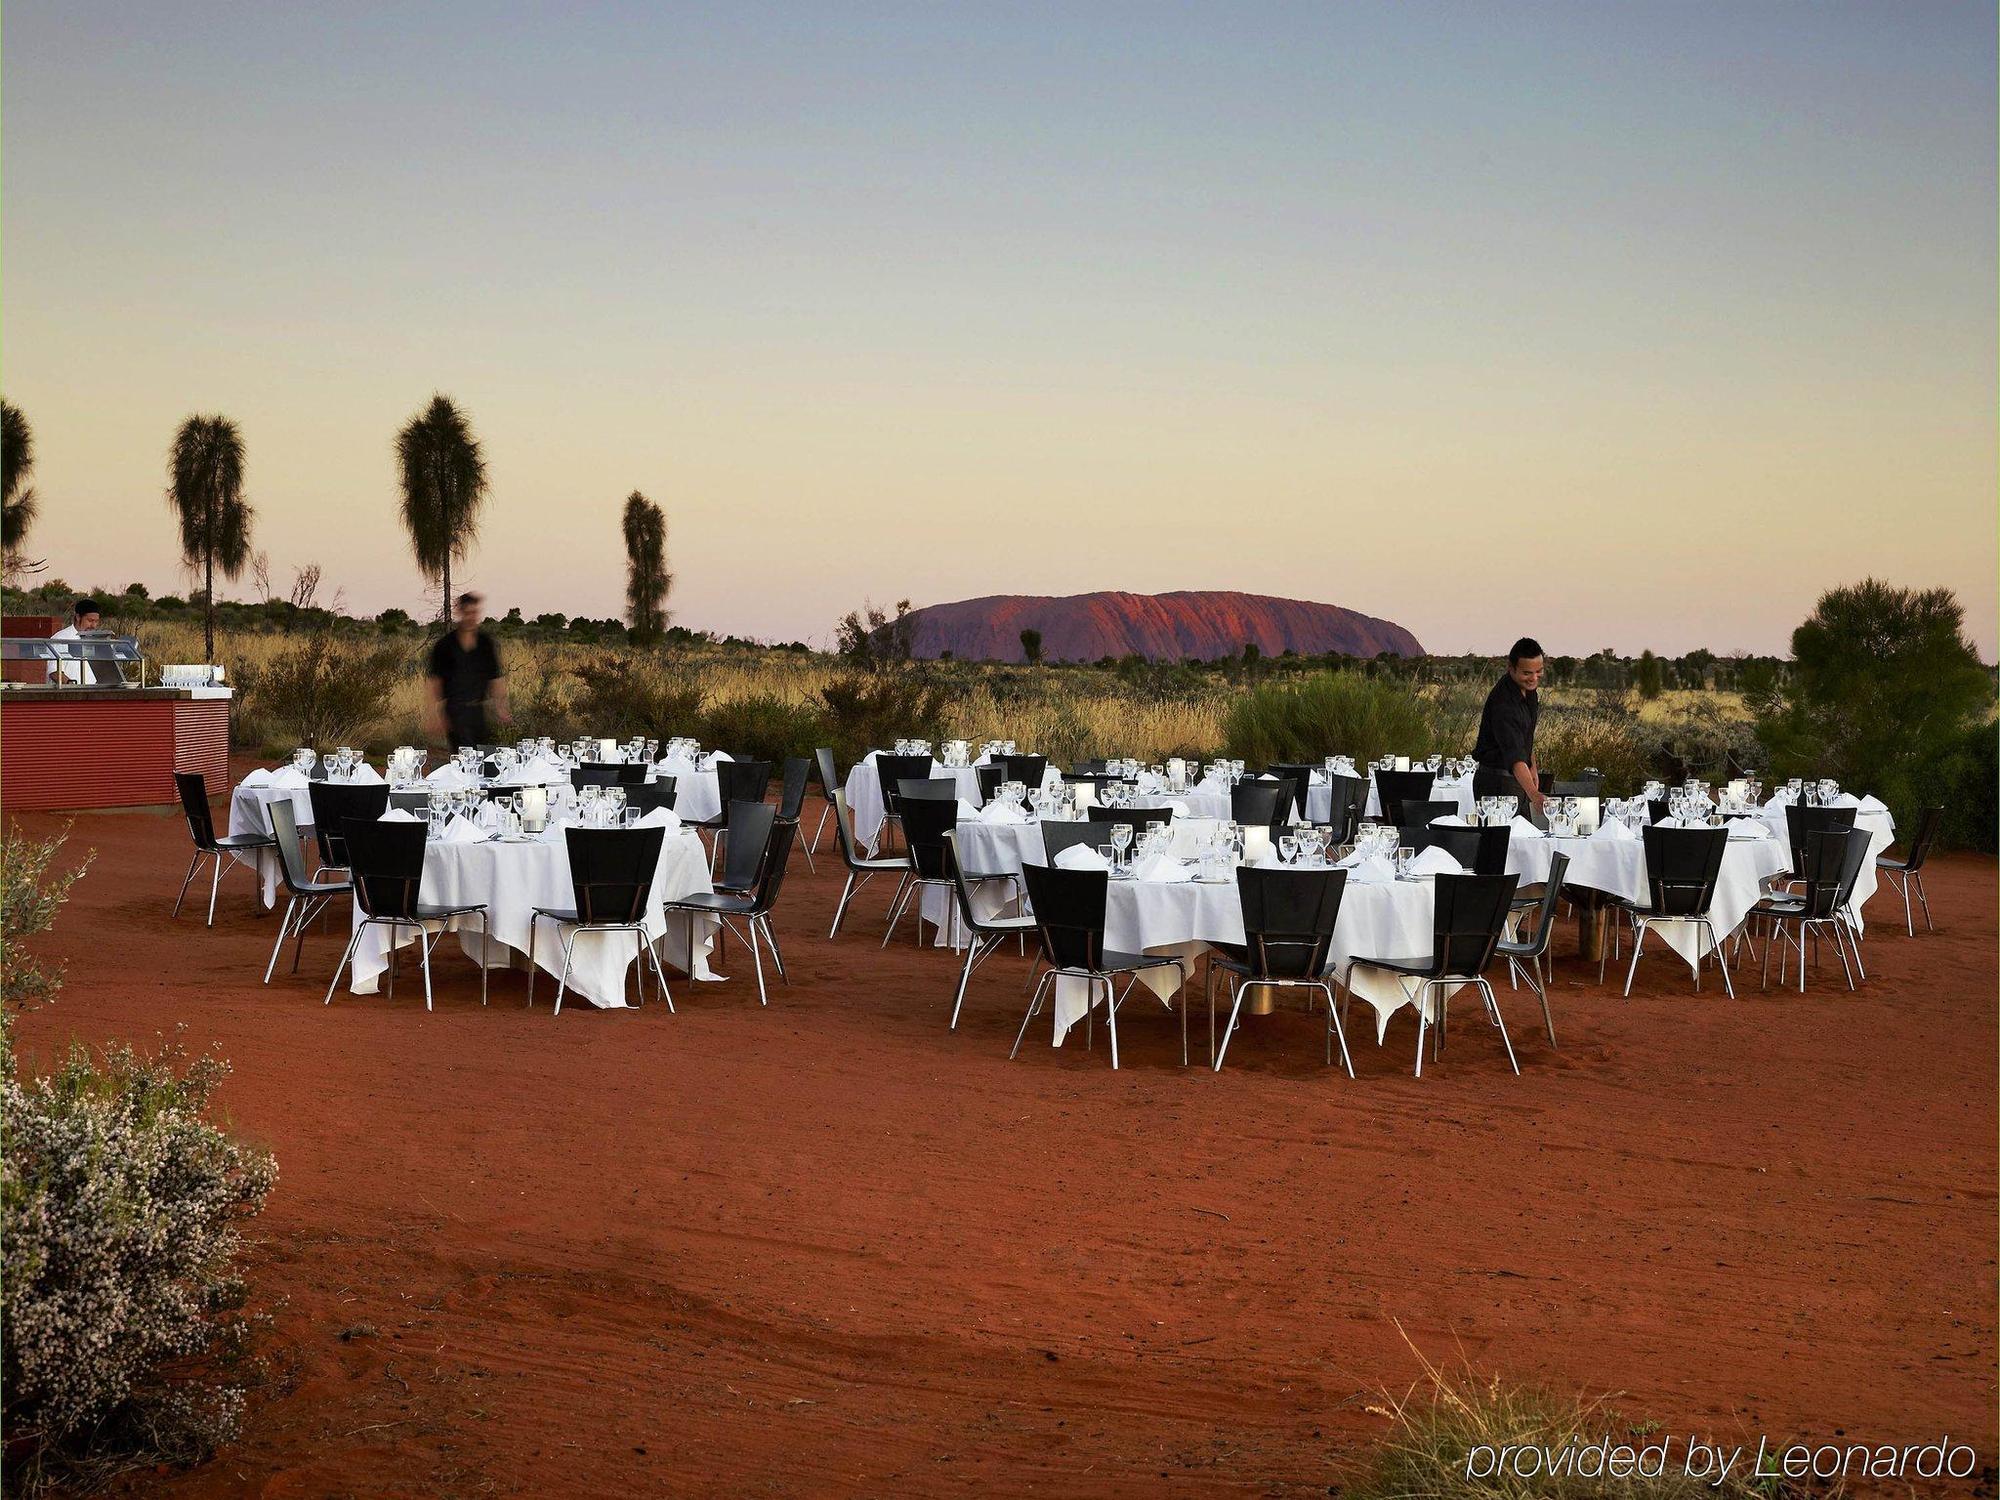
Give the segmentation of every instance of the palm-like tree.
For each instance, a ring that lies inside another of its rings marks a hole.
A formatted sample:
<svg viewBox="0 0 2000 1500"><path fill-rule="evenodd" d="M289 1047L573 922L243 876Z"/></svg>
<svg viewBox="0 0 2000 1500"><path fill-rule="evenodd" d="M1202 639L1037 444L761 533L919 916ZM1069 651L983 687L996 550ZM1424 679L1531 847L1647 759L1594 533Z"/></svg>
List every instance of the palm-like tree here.
<svg viewBox="0 0 2000 1500"><path fill-rule="evenodd" d="M634 639L642 643L657 641L664 629L667 617L664 606L674 579L665 562L666 523L662 509L636 490L628 496L623 512L623 530L628 562L627 605L629 622Z"/></svg>
<svg viewBox="0 0 2000 1500"><path fill-rule="evenodd" d="M452 604L451 566L454 559L462 557L477 533L477 514L488 489L481 449L466 417L449 397L439 394L401 429L397 443L404 520L420 570L442 582L443 613L448 617Z"/></svg>
<svg viewBox="0 0 2000 1500"><path fill-rule="evenodd" d="M179 520L183 560L191 567L199 565L203 572L205 653L209 663L214 661L215 575L218 567L229 580L239 577L249 559L252 512L243 495L244 450L240 432L228 417L191 415L178 430L170 451L167 501Z"/></svg>
<svg viewBox="0 0 2000 1500"><path fill-rule="evenodd" d="M38 513L38 501L34 490L24 486L34 467L33 433L21 409L0 399L0 552L4 552L7 571L28 567L19 561L19 550Z"/></svg>

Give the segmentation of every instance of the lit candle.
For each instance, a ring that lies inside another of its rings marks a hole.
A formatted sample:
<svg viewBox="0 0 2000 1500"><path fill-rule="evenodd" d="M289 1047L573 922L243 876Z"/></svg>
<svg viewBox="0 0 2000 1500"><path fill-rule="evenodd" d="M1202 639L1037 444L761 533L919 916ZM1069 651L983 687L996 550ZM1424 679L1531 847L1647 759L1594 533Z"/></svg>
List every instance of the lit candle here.
<svg viewBox="0 0 2000 1500"><path fill-rule="evenodd" d="M547 811L547 793L545 788L539 785L522 787L519 793L523 826L527 832L539 832L545 827Z"/></svg>
<svg viewBox="0 0 2000 1500"><path fill-rule="evenodd" d="M617 759L617 747L616 742L610 739L602 739L597 742L598 746L598 757L600 761L609 762Z"/></svg>

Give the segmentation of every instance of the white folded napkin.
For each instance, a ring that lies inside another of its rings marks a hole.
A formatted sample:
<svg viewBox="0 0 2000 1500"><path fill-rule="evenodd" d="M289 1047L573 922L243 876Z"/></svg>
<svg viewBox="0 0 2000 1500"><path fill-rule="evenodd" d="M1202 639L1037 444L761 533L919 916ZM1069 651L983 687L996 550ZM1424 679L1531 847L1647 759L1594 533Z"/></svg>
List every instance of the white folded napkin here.
<svg viewBox="0 0 2000 1500"><path fill-rule="evenodd" d="M1765 840L1770 837L1769 831L1760 820L1753 818L1737 818L1728 821L1728 832L1730 840L1743 841Z"/></svg>
<svg viewBox="0 0 2000 1500"><path fill-rule="evenodd" d="M1868 813L1882 813L1888 811L1886 804L1873 794L1869 794L1862 797L1858 804L1858 811Z"/></svg>
<svg viewBox="0 0 2000 1500"><path fill-rule="evenodd" d="M1429 825L1434 827L1438 826L1461 827L1472 826L1467 818L1459 814L1450 814L1441 817L1433 818Z"/></svg>
<svg viewBox="0 0 2000 1500"><path fill-rule="evenodd" d="M1395 874L1393 866L1383 855L1373 855L1349 867L1349 884L1360 885L1387 885L1395 883Z"/></svg>
<svg viewBox="0 0 2000 1500"><path fill-rule="evenodd" d="M1172 810L1176 821L1187 817L1190 813L1189 804L1182 800L1175 798L1169 798L1162 805L1166 808Z"/></svg>
<svg viewBox="0 0 2000 1500"><path fill-rule="evenodd" d="M1850 793L1842 793L1827 805L1838 808L1859 807L1859 799Z"/></svg>
<svg viewBox="0 0 2000 1500"><path fill-rule="evenodd" d="M462 817L454 817L447 825L440 837L440 842L458 844L487 841L489 835L469 819Z"/></svg>
<svg viewBox="0 0 2000 1500"><path fill-rule="evenodd" d="M961 797L956 801L956 817L959 822L970 822L979 820L981 810L968 801Z"/></svg>
<svg viewBox="0 0 2000 1500"><path fill-rule="evenodd" d="M1522 837L1539 838L1544 836L1543 831L1539 829L1528 819L1517 814L1513 819L1510 825L1514 837Z"/></svg>
<svg viewBox="0 0 2000 1500"><path fill-rule="evenodd" d="M285 766L271 773L268 785L290 789L302 788L309 785L309 778L293 766Z"/></svg>
<svg viewBox="0 0 2000 1500"><path fill-rule="evenodd" d="M1019 825L1028 821L1028 815L1019 807L1009 802L994 802L970 814L961 811L962 818L969 816L984 824ZM967 804L961 803L962 810Z"/></svg>
<svg viewBox="0 0 2000 1500"><path fill-rule="evenodd" d="M1135 868L1135 877L1142 882L1155 883L1183 883L1192 880L1192 871L1180 861L1168 855L1156 853L1149 856Z"/></svg>
<svg viewBox="0 0 2000 1500"><path fill-rule="evenodd" d="M1417 875L1458 874L1464 871L1464 866L1443 848L1432 846L1421 851L1412 858L1409 865L1410 873Z"/></svg>
<svg viewBox="0 0 2000 1500"><path fill-rule="evenodd" d="M417 817L406 809L398 808L390 808L377 821L412 822L420 821Z"/></svg>
<svg viewBox="0 0 2000 1500"><path fill-rule="evenodd" d="M734 757L727 752L715 751L712 755L713 760L717 762L732 762Z"/></svg>
<svg viewBox="0 0 2000 1500"><path fill-rule="evenodd" d="M430 772L426 777L426 781L443 789L462 789L470 784L464 772L456 762L447 761Z"/></svg>
<svg viewBox="0 0 2000 1500"><path fill-rule="evenodd" d="M1630 842L1638 837L1619 818L1610 818L1603 822L1591 837L1596 841L1617 842Z"/></svg>
<svg viewBox="0 0 2000 1500"><path fill-rule="evenodd" d="M657 827L672 831L681 828L681 820L673 810L663 807L656 807L643 815L635 826L648 828Z"/></svg>
<svg viewBox="0 0 2000 1500"><path fill-rule="evenodd" d="M1068 870L1081 870L1108 871L1109 865L1102 855L1089 845L1074 845L1058 854L1053 863L1056 868Z"/></svg>
<svg viewBox="0 0 2000 1500"><path fill-rule="evenodd" d="M349 778L353 784L380 784L383 779L380 773L365 761L355 766Z"/></svg>
<svg viewBox="0 0 2000 1500"><path fill-rule="evenodd" d="M272 772L263 768L256 768L246 775L241 784L246 790L268 786L271 782Z"/></svg>

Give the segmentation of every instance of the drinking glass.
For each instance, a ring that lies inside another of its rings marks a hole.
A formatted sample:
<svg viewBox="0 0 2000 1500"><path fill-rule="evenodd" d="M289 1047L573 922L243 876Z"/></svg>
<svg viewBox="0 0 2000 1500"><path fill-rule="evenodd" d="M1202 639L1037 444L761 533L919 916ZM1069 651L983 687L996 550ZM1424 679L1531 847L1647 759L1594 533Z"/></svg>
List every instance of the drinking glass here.
<svg viewBox="0 0 2000 1500"><path fill-rule="evenodd" d="M1296 862L1299 851L1299 838L1293 834L1283 834L1278 841L1280 855L1284 864L1291 865Z"/></svg>
<svg viewBox="0 0 2000 1500"><path fill-rule="evenodd" d="M1130 847L1133 841L1133 825L1126 823L1114 823L1110 830L1110 842L1122 862L1125 851Z"/></svg>

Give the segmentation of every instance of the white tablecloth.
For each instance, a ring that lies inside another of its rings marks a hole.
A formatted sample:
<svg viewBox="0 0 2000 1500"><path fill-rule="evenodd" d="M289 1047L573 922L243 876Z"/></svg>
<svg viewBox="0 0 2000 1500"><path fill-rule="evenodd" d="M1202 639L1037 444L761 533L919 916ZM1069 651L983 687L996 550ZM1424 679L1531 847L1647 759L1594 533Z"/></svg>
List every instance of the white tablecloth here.
<svg viewBox="0 0 2000 1500"><path fill-rule="evenodd" d="M548 837L522 842L428 843L420 900L425 904L485 903L490 941L482 943L477 919L453 921L466 955L492 969L524 965L533 908L571 908L575 900L564 838L558 829ZM716 923L713 918L663 913L663 902L711 889L707 857L696 833L686 828L666 834L644 925L648 938L659 943L663 964L684 968L697 980L714 979L707 962ZM575 941L568 994L602 1007L626 1006L627 971L638 953L631 933L581 934ZM374 994L387 967L392 928L370 925L354 953L351 990L356 994ZM562 929L544 919L534 937L536 965L553 979L562 969ZM422 987L412 954L400 964L399 985ZM411 947L418 939L414 928L393 929L395 946ZM352 921L358 926L363 918L357 906Z"/></svg>
<svg viewBox="0 0 2000 1500"><path fill-rule="evenodd" d="M1430 800L1456 802L1458 815L1470 817L1474 806L1473 779L1470 775L1456 780L1438 774L1433 780ZM1370 771L1368 794L1363 816L1379 820L1384 815L1374 773Z"/></svg>
<svg viewBox="0 0 2000 1500"><path fill-rule="evenodd" d="M851 769L845 785L845 794L852 820L854 836L866 852L872 854L877 847L885 819L877 761L881 752L871 751ZM930 779L953 778L960 799L976 807L982 804L976 765L954 768L940 766L933 759L925 776Z"/></svg>
<svg viewBox="0 0 2000 1500"><path fill-rule="evenodd" d="M1874 861L1894 842L1895 829L1893 816L1885 810L1856 810L1855 827L1869 833L1870 841L1867 855L1863 862L1849 909L1857 928L1862 928L1862 909L1878 888L1878 879ZM1761 810L1762 820L1781 846L1789 852L1789 829L1784 804L1774 799Z"/></svg>
<svg viewBox="0 0 2000 1500"><path fill-rule="evenodd" d="M717 773L713 769L703 770L685 759L664 760L653 768L654 779L671 777L675 783L674 809L684 822L707 822L722 813Z"/></svg>
<svg viewBox="0 0 2000 1500"><path fill-rule="evenodd" d="M228 825L229 835L260 834L269 836L273 831L266 808L271 801L287 797L292 800L296 822L303 835L309 837L314 822L308 785L303 783L295 787L286 785L256 784L260 779L252 775L232 791ZM236 861L253 869L258 877L265 907L273 906L281 883L280 860L275 848L239 851L232 855Z"/></svg>

